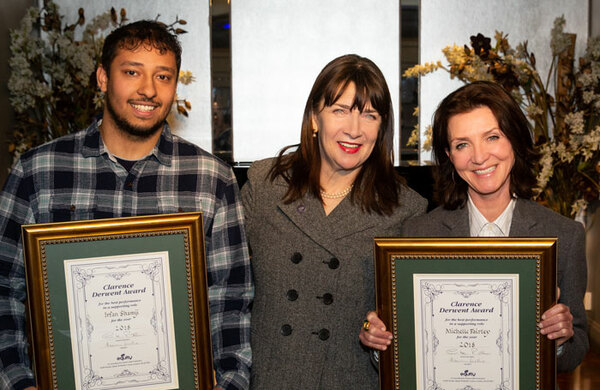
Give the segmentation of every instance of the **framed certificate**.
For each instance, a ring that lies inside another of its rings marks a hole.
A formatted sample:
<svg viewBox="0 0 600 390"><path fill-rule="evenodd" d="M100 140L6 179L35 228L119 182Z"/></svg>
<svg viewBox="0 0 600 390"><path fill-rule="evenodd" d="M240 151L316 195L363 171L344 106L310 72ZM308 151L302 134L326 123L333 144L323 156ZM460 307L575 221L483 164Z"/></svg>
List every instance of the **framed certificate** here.
<svg viewBox="0 0 600 390"><path fill-rule="evenodd" d="M555 387L555 343L540 334L537 327L543 313L556 302L556 238L375 238L377 312L394 335L391 347L380 355L380 389L524 389L551 389Z"/></svg>
<svg viewBox="0 0 600 390"><path fill-rule="evenodd" d="M212 389L214 385L202 216L201 212L31 225L22 226L25 257L30 331L35 375L39 389L96 389L101 390L166 389Z"/></svg>

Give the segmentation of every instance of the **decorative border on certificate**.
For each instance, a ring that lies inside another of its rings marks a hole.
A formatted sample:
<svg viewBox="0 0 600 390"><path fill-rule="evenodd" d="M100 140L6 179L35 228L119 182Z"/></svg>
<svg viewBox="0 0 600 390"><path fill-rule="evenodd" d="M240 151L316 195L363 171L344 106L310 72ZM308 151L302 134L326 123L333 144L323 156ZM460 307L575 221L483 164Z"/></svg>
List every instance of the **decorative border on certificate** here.
<svg viewBox="0 0 600 390"><path fill-rule="evenodd" d="M512 389L540 389L554 388L556 363L555 343L540 335L537 326L543 312L556 302L556 238L375 238L377 312L382 320L391 327L393 335L392 347L380 354L380 389L441 389L451 388L470 389L487 388ZM503 319L498 322L490 320L501 311ZM467 313L461 318L459 309L466 309ZM488 361L488 366L479 364L478 360ZM490 349L502 353L491 356Z"/></svg>
<svg viewBox="0 0 600 390"><path fill-rule="evenodd" d="M470 275L466 277L459 277L449 274L414 274L415 330L417 365L417 389L456 388L469 388L514 389L518 387L518 275Z"/></svg>
<svg viewBox="0 0 600 390"><path fill-rule="evenodd" d="M183 388L201 390L214 388L214 380L202 218L202 212L184 213L22 226L26 262L30 334L36 378L39 388L55 390L65 388L126 390Z"/></svg>
<svg viewBox="0 0 600 390"><path fill-rule="evenodd" d="M177 366L169 267L168 251L130 255L68 260L64 260L68 305L70 316L70 326L76 385L77 390L91 388L101 390L113 389L116 385L124 389L137 389L151 387L157 390L178 388Z"/></svg>

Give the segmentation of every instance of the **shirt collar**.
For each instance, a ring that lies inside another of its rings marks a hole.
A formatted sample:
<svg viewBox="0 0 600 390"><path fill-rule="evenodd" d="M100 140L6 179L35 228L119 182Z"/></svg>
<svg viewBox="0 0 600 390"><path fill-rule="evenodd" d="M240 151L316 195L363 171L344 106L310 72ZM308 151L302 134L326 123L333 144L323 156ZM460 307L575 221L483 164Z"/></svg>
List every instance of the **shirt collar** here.
<svg viewBox="0 0 600 390"><path fill-rule="evenodd" d="M91 125L87 128L82 151L82 155L85 157L97 157L104 154L111 155L102 141L99 127L102 121L102 116L94 119ZM172 161L173 149L173 136L170 130L169 124L165 122L161 135L158 142L149 155L154 156L162 165L170 166Z"/></svg>
<svg viewBox="0 0 600 390"><path fill-rule="evenodd" d="M469 223L470 229L470 236L475 237L484 235L481 231L489 224L493 224L498 229L500 234L505 237L509 236L510 229L516 201L515 197L512 197L510 202L501 214L493 221L488 221L477 208L469 195L468 200Z"/></svg>

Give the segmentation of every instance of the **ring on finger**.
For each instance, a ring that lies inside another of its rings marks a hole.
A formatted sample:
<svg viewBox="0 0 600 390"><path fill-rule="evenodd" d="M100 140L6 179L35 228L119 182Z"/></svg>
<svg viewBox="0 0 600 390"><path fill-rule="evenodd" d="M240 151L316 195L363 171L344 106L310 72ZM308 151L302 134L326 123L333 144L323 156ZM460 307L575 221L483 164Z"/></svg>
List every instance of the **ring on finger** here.
<svg viewBox="0 0 600 390"><path fill-rule="evenodd" d="M370 321L365 319L363 322L362 328L367 332L368 332L371 324Z"/></svg>

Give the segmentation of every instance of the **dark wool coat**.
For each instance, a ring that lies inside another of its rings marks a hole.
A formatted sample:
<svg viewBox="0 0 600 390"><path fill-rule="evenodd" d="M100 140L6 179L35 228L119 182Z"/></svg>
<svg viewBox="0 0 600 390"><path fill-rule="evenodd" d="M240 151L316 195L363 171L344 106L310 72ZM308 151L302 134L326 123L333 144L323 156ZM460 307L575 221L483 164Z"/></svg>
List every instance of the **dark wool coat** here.
<svg viewBox="0 0 600 390"><path fill-rule="evenodd" d="M252 313L252 326L251 341L253 353L251 387L259 390L280 389L377 389L379 376L370 361L369 354L361 345L358 338L362 322L367 312L375 309L373 245L373 237L399 236L403 222L410 217L424 213L427 201L405 185L401 190L401 204L390 217L364 213L346 197L327 217L320 201L310 196L286 205L282 200L287 188L285 182L279 178L273 183L265 177L275 160L270 159L255 162L248 171L248 181L242 189L242 198L245 208L247 233L252 253L252 264L255 281L255 298Z"/></svg>
<svg viewBox="0 0 600 390"><path fill-rule="evenodd" d="M563 353L558 359L558 371L571 371L582 361L589 348L586 317L583 301L587 280L587 270L585 252L585 232L582 225L530 200L518 199L513 215L509 237L558 237L558 271L557 280L560 291L559 303L568 306L573 316L574 336L565 343ZM403 226L402 234L407 237L470 237L468 206L459 209L451 211L440 207L425 215L410 220Z"/></svg>

